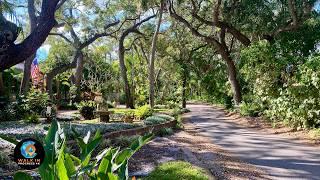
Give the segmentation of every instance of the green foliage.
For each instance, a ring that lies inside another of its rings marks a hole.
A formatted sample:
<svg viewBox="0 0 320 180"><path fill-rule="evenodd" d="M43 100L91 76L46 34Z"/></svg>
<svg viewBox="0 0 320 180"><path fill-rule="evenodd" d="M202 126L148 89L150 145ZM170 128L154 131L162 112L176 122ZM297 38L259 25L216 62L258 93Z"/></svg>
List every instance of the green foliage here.
<svg viewBox="0 0 320 180"><path fill-rule="evenodd" d="M259 105L258 105L254 103L248 103L244 102L240 104L240 114L244 116L248 116L255 117L259 116L260 110L260 109Z"/></svg>
<svg viewBox="0 0 320 180"><path fill-rule="evenodd" d="M161 124L167 122L167 120L161 117L155 116L151 116L147 118L143 121L145 125L154 125Z"/></svg>
<svg viewBox="0 0 320 180"><path fill-rule="evenodd" d="M135 112L135 117L137 117L139 119L145 119L150 116L152 115L153 111L148 105L146 105L139 107Z"/></svg>
<svg viewBox="0 0 320 180"><path fill-rule="evenodd" d="M118 147L122 148L129 147L133 141L134 141L140 136L121 136L111 139L103 139L101 145L100 143L99 147L107 147L111 146L114 147Z"/></svg>
<svg viewBox="0 0 320 180"><path fill-rule="evenodd" d="M178 103L175 103L177 102L170 100L172 101L167 101L167 105L166 103L167 108L172 109L178 108L179 107Z"/></svg>
<svg viewBox="0 0 320 180"><path fill-rule="evenodd" d="M41 90L37 89L31 89L28 93L26 97L25 104L27 109L31 112L38 113L36 114L41 114L42 111L46 109L46 108L49 104L49 96L47 93L43 93Z"/></svg>
<svg viewBox="0 0 320 180"><path fill-rule="evenodd" d="M13 180L33 180L33 179L29 174L25 172L19 171L20 172L16 172L13 178L15 179Z"/></svg>
<svg viewBox="0 0 320 180"><path fill-rule="evenodd" d="M149 176L143 179L146 180L151 180L160 179L167 180L171 179L196 180L206 180L210 179L209 176L204 169L197 167L196 167L191 164L187 162L179 161L173 161L165 163L159 165L154 171L152 171Z"/></svg>
<svg viewBox="0 0 320 180"><path fill-rule="evenodd" d="M25 117L25 120L30 123L35 123L36 124L40 123L40 116L37 114L33 113L28 115Z"/></svg>
<svg viewBox="0 0 320 180"><path fill-rule="evenodd" d="M1 151L0 154L0 164L3 165L8 164L10 160L7 154Z"/></svg>
<svg viewBox="0 0 320 180"><path fill-rule="evenodd" d="M151 134L139 137L132 142L130 146L121 150L118 148L106 148L99 153L95 158L92 158L93 151L98 147L102 140L102 136L98 130L92 139L91 136L90 130L84 138L81 138L79 134L75 131L72 131L80 149L80 156L78 157L70 153L66 152L66 137L63 130L58 122L53 121L44 141L46 157L42 165L38 169L40 175L42 179L88 179L86 178L95 179L128 179L128 162L131 156L136 152L154 136ZM31 176L19 172L14 175L18 178L24 175L29 178Z"/></svg>
<svg viewBox="0 0 320 180"><path fill-rule="evenodd" d="M145 119L144 122L145 125L153 125L165 123L165 122L174 120L174 117L168 115L160 114L158 115L151 116Z"/></svg>
<svg viewBox="0 0 320 180"><path fill-rule="evenodd" d="M319 61L319 55L312 55L307 58L302 56L291 57L291 54L277 54L281 44L275 44L271 45L265 41L260 41L241 51L241 58L240 69L244 82L244 91L246 94L243 102L240 107L240 113L243 115L256 116L259 114L263 114L275 124L280 121L296 129L305 128L320 127L320 106L319 102L320 98L319 90L320 86Z"/></svg>
<svg viewBox="0 0 320 180"><path fill-rule="evenodd" d="M13 107L9 105L7 106L6 106L0 109L0 121L7 121L18 120L17 118L17 114L15 109L13 108L11 108Z"/></svg>
<svg viewBox="0 0 320 180"><path fill-rule="evenodd" d="M62 110L77 110L78 109L75 103L63 101L62 100L59 104L59 109Z"/></svg>
<svg viewBox="0 0 320 180"><path fill-rule="evenodd" d="M157 135L162 137L172 135L174 132L172 128L162 128L164 129L160 129L160 130L157 134Z"/></svg>
<svg viewBox="0 0 320 180"><path fill-rule="evenodd" d="M93 101L83 101L78 104L78 108L80 112L80 113L85 119L89 120L94 119L94 112L96 109L96 103Z"/></svg>
<svg viewBox="0 0 320 180"><path fill-rule="evenodd" d="M168 121L171 121L175 119L174 117L164 114L157 114L156 117L159 117L164 119Z"/></svg>
<svg viewBox="0 0 320 180"><path fill-rule="evenodd" d="M43 110L49 105L49 99L48 95L37 90L32 89L28 94L27 96L23 96L18 97L16 101L5 104L0 110L0 120L3 121L11 121L20 120L25 118L29 115L32 114L36 114L40 115Z"/></svg>
<svg viewBox="0 0 320 180"><path fill-rule="evenodd" d="M315 56L309 58L306 63L302 64L297 67L297 71L294 76L290 78L287 84L282 88L280 92L280 96L275 98L271 100L269 109L265 113L267 117L274 121L283 120L287 124L295 128L303 128L320 127L320 120L319 122L320 114L320 95L319 90L320 86L319 61L320 60L319 56Z"/></svg>

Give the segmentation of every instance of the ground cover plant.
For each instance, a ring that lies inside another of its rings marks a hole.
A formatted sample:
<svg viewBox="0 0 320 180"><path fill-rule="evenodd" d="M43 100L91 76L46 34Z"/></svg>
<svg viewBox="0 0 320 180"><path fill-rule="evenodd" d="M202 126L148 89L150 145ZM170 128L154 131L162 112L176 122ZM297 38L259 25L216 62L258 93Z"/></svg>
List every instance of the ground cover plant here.
<svg viewBox="0 0 320 180"><path fill-rule="evenodd" d="M147 180L153 180L158 179L169 180L173 179L196 180L209 180L209 177L204 169L197 167L196 167L191 164L187 162L179 161L171 161L173 162L169 162L161 164L152 172L145 178L142 179Z"/></svg>

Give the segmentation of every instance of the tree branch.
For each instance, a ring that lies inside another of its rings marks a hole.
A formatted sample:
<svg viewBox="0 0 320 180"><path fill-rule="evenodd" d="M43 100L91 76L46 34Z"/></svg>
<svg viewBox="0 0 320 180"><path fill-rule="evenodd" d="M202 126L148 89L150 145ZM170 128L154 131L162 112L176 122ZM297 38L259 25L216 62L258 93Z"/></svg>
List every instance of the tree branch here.
<svg viewBox="0 0 320 180"><path fill-rule="evenodd" d="M0 56L0 71L7 69L21 62L22 62L36 52L37 50L43 43L45 41L51 30L56 24L55 17L55 13L56 7L59 1L60 0L43 0L42 5L41 11L39 19L38 24L34 30L28 37L19 44L10 44L8 48L5 52L5 56Z"/></svg>
<svg viewBox="0 0 320 180"><path fill-rule="evenodd" d="M62 38L67 42L71 44L73 44L73 42L65 36L63 34L59 33L49 33L49 35L54 36L58 36Z"/></svg>

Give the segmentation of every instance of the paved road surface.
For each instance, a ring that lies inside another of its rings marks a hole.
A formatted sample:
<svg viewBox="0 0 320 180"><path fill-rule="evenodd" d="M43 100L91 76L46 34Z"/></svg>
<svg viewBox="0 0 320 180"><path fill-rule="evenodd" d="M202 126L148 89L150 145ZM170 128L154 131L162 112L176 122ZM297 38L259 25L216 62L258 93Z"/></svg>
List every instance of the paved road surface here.
<svg viewBox="0 0 320 180"><path fill-rule="evenodd" d="M213 143L222 146L222 148L230 152L241 159L265 170L269 175L271 179L300 179L311 179L320 180L320 147L312 147L297 141L297 140L287 138L280 135L269 134L252 129L243 128L233 123L225 121L226 117L223 111L204 105L188 105L188 107L191 111L191 121L202 134L212 139Z"/></svg>

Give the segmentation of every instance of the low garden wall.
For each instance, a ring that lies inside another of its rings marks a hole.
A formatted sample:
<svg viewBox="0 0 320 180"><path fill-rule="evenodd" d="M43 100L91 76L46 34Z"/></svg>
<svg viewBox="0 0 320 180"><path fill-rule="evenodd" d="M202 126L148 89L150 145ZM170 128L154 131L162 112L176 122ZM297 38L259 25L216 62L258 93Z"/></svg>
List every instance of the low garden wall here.
<svg viewBox="0 0 320 180"><path fill-rule="evenodd" d="M162 129L164 128L168 128L175 127L177 123L177 120L173 120L165 123L154 125L152 125L144 127L135 128L126 130L117 131L109 133L103 135L104 138L108 138L110 139L115 138L121 136L129 136L138 135L142 135L149 132L154 132L152 133L158 132Z"/></svg>
<svg viewBox="0 0 320 180"><path fill-rule="evenodd" d="M125 136L142 135L150 132L154 133L159 132L161 129L166 128L171 128L176 126L177 124L177 120L173 120L165 123L154 125L152 125L144 127L140 127L131 129L116 131L104 134L103 137L103 138L108 139L112 139L121 136ZM73 144L77 141L73 140L71 140L66 143L68 144Z"/></svg>

